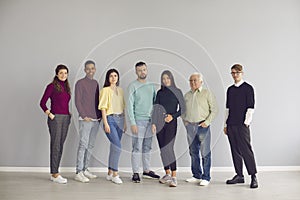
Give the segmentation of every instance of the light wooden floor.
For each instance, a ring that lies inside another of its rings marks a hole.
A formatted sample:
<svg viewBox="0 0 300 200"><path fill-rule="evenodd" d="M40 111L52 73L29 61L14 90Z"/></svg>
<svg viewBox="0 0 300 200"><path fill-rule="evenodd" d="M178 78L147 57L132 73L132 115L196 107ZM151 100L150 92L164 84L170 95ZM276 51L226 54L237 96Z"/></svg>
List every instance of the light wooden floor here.
<svg viewBox="0 0 300 200"><path fill-rule="evenodd" d="M223 172L213 172L211 183L208 187L202 187L197 185L183 182L191 173L178 173L178 187L170 189L167 185L159 184L157 180L144 180L139 184L131 182L131 174L127 173L120 173L124 183L121 185L117 185L105 180L105 173L98 173L99 177L89 183L82 183L74 181L74 173L63 173L62 175L68 178L68 184L64 185L54 183L49 180L49 175L46 173L0 172L0 200L46 200L50 199L57 200L78 200L101 199L125 199L132 200L136 199L143 200L173 199L187 200L191 199L200 200L232 200L236 199L251 200L300 200L300 172L295 171L289 172L262 172L258 174L259 189L249 189L249 183L250 179L246 176L246 183L237 185L226 185L225 180L232 177L233 173Z"/></svg>

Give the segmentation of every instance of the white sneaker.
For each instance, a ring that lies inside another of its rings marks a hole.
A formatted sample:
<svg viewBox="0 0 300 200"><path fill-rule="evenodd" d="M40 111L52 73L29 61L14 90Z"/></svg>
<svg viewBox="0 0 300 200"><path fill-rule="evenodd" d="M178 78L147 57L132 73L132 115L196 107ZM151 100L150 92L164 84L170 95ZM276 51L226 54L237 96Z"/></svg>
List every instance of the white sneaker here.
<svg viewBox="0 0 300 200"><path fill-rule="evenodd" d="M192 177L187 179L184 181L191 183L199 183L203 180L202 179L198 179L194 177Z"/></svg>
<svg viewBox="0 0 300 200"><path fill-rule="evenodd" d="M164 175L161 179L160 177L159 182L163 184L168 183L172 181L172 178L170 174L168 174Z"/></svg>
<svg viewBox="0 0 300 200"><path fill-rule="evenodd" d="M89 178L90 179L94 179L98 177L90 172L91 171L85 170L83 173L85 177Z"/></svg>
<svg viewBox="0 0 300 200"><path fill-rule="evenodd" d="M108 175L107 173L106 180L108 181L112 181L113 175L112 174Z"/></svg>
<svg viewBox="0 0 300 200"><path fill-rule="evenodd" d="M206 180L202 180L199 185L202 186L208 186L210 182Z"/></svg>
<svg viewBox="0 0 300 200"><path fill-rule="evenodd" d="M120 175L116 175L118 176L112 177L112 182L118 184L122 184L123 183L119 176Z"/></svg>
<svg viewBox="0 0 300 200"><path fill-rule="evenodd" d="M50 180L56 183L62 184L66 184L67 183L67 179L62 177L61 175L58 175L56 178L52 176L51 176Z"/></svg>
<svg viewBox="0 0 300 200"><path fill-rule="evenodd" d="M74 179L77 181L84 183L88 183L89 181L89 179L88 178L84 176L83 172L82 171L77 174L76 175Z"/></svg>

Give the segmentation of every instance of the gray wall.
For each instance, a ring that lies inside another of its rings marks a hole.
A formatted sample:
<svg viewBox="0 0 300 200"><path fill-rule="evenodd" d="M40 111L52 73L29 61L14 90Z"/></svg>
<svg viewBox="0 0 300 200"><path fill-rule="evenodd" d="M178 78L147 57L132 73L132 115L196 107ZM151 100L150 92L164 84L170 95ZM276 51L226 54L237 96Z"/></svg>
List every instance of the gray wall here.
<svg viewBox="0 0 300 200"><path fill-rule="evenodd" d="M1 92L0 117L0 166L22 167L39 166L44 167L49 165L49 136L46 123L46 117L39 107L39 101L46 85L53 79L55 66L59 63L65 63L70 69L70 80L73 90L75 81L83 76L82 64L86 58L94 59L97 63L96 79L103 85L103 76L108 67L117 67L121 73L121 86L125 89L130 81L135 80L134 65L137 60L145 60L149 66L149 80L159 84L159 75L163 69L169 69L173 71L178 85L185 93L188 89L188 75L195 71L203 72L206 87L210 88L217 98L220 112L212 126L213 136L213 167L232 166L228 142L222 131L226 88L231 84L230 66L237 62L245 65L245 79L255 87L256 97L256 109L252 126L252 140L258 166L300 166L300 132L297 126L299 122L300 101L299 84L296 79L300 71L300 11L300 2L296 0L276 1L242 1L238 0L220 1L193 1L68 1L0 0L0 53L1 71L0 88ZM71 167L75 166L76 150L78 144L77 113L72 100L70 107L73 114L73 118L63 155L62 166ZM184 167L189 166L189 157L184 127L180 121L176 145L176 150L179 166ZM106 166L109 144L101 129L97 139L92 166ZM122 141L124 150L121 156L120 167L130 167L130 136L125 134ZM161 164L156 141L154 139L152 165L159 168Z"/></svg>

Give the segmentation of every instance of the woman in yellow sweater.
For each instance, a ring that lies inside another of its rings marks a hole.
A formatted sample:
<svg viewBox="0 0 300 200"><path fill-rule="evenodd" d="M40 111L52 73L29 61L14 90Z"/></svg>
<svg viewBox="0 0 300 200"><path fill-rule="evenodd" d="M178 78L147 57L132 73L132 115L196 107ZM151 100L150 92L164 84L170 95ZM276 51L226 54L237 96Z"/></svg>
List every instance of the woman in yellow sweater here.
<svg viewBox="0 0 300 200"><path fill-rule="evenodd" d="M123 132L125 132L126 128L125 118L124 111L125 105L124 94L123 90L119 86L119 72L115 69L109 69L106 74L105 82L103 87L100 91L100 99L98 108L102 113L103 124L106 135L110 142L110 149L108 165L108 174L105 179L117 184L122 184L122 181L119 176L118 171L118 165L119 159L121 152L121 140Z"/></svg>

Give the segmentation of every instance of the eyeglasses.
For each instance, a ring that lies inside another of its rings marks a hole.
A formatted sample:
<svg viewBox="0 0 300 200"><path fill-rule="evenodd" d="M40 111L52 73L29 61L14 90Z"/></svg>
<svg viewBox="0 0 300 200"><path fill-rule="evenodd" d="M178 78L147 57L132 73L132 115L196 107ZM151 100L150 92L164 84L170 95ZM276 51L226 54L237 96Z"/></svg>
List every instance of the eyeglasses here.
<svg viewBox="0 0 300 200"><path fill-rule="evenodd" d="M193 82L198 82L200 80L196 79L191 79L188 81Z"/></svg>
<svg viewBox="0 0 300 200"><path fill-rule="evenodd" d="M231 75L238 75L242 73L243 72L231 72Z"/></svg>

